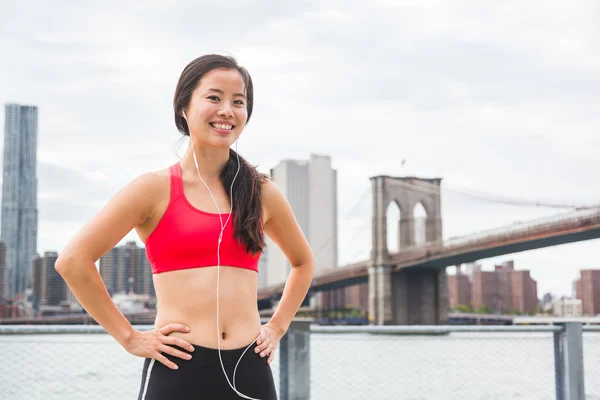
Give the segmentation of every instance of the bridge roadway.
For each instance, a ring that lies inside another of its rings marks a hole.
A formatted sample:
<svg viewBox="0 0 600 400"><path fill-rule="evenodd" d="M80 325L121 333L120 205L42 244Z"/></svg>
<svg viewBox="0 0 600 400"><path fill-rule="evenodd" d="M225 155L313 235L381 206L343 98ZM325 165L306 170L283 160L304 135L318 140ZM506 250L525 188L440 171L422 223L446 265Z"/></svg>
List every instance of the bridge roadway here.
<svg viewBox="0 0 600 400"><path fill-rule="evenodd" d="M451 238L441 243L435 243L417 246L390 255L390 265L394 265L394 272L407 268L440 268L476 261L481 259L574 242L600 238L600 208L580 211L525 223L515 224L492 230L456 238ZM314 292L349 286L368 281L369 268L372 264L371 259L359 262L328 270L315 277L310 290ZM258 290L258 301L280 298L284 285L280 284Z"/></svg>

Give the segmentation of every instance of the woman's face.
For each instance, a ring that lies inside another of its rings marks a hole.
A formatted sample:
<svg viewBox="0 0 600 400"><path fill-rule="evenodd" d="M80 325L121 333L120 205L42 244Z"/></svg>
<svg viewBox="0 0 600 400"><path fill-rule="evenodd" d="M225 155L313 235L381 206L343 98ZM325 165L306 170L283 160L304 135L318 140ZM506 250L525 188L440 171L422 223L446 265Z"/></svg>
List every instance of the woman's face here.
<svg viewBox="0 0 600 400"><path fill-rule="evenodd" d="M215 69L205 74L193 92L189 103L185 110L186 117L192 141L199 144L217 147L224 147L229 148L239 137L244 127L248 117L244 81L240 73L233 69Z"/></svg>

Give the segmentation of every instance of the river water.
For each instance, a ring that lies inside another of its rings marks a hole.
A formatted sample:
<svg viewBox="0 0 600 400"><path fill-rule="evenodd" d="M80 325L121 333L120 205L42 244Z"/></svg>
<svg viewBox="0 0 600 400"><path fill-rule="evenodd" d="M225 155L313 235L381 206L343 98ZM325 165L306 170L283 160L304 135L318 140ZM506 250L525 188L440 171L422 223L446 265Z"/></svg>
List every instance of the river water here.
<svg viewBox="0 0 600 400"><path fill-rule="evenodd" d="M554 358L552 334L546 333L455 333L445 336L397 336L358 334L313 334L311 336L311 400L374 399L383 400L409 399L414 400L429 399L492 400L499 399L555 399ZM107 334L83 334L45 335L0 335L0 400L109 399L137 399L143 360L127 353ZM586 398L600 400L600 333L584 333L584 359ZM277 384L279 376L277 356L272 368Z"/></svg>

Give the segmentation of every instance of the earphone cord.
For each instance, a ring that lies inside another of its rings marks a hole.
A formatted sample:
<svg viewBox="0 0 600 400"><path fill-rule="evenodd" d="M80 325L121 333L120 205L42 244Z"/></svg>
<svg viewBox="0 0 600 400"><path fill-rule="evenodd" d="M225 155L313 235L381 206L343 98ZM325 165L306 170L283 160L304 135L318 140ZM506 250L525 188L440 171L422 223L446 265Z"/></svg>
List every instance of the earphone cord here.
<svg viewBox="0 0 600 400"><path fill-rule="evenodd" d="M232 379L234 385L230 382L224 367L220 349L221 336L219 328L219 297L220 275L220 246L222 239L224 230L232 215L233 203L233 184L239 172L240 168L239 154L237 151L237 139L236 141L237 171L233 178L230 190L230 211L227 220L223 223L222 215L212 192L209 187L201 177L194 149L192 144L193 156L198 176L209 192L217 210L221 227L221 231L219 235L217 249L217 287L216 294L217 298L216 315L216 321L218 345L218 352L221 365L224 374L229 385L240 397L251 400L261 400L246 395L238 391L235 384L235 379L237 368L241 359L246 352L256 341L260 335L244 350L235 366Z"/></svg>

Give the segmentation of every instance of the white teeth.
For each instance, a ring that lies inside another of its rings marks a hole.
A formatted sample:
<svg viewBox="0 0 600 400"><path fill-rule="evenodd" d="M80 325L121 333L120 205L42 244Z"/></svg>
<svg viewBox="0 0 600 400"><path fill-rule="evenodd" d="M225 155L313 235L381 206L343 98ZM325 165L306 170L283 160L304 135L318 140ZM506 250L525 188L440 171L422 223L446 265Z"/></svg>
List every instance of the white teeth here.
<svg viewBox="0 0 600 400"><path fill-rule="evenodd" d="M231 125L220 124L216 123L212 123L211 125L216 128L219 129L231 130L234 127Z"/></svg>

